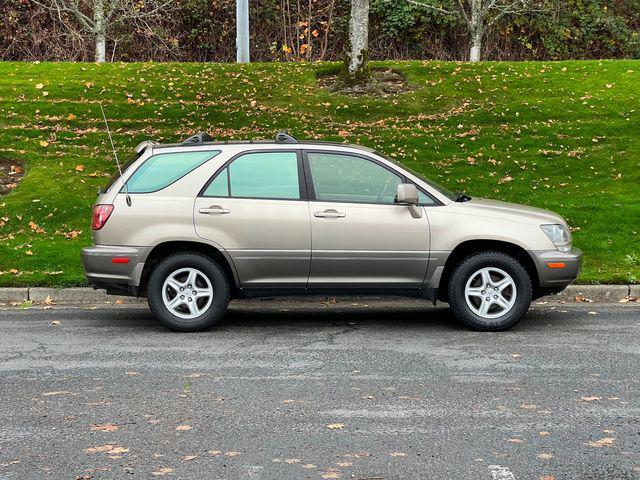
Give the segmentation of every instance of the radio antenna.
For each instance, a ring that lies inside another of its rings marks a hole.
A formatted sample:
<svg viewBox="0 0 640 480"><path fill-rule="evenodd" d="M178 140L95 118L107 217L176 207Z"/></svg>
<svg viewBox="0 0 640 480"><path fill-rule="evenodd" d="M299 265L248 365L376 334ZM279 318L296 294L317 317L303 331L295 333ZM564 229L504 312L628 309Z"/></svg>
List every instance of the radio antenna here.
<svg viewBox="0 0 640 480"><path fill-rule="evenodd" d="M124 180L123 175L117 152L113 141L112 136L106 116L102 103L99 103L100 107L106 128L115 159L120 177L120 178L123 183L126 196L126 202L128 206L132 205L131 197L130 197L127 184Z"/></svg>

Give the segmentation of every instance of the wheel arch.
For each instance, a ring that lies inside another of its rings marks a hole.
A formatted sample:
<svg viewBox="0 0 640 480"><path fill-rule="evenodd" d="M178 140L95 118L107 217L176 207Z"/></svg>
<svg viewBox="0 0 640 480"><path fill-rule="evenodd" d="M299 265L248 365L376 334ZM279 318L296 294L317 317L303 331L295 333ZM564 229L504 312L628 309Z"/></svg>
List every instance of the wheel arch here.
<svg viewBox="0 0 640 480"><path fill-rule="evenodd" d="M145 297L149 278L155 267L165 258L172 254L184 252L195 252L207 256L221 267L227 278L233 296L239 287L239 280L232 262L228 255L213 245L201 242L193 241L167 241L154 246L146 259L142 273L140 283L140 295Z"/></svg>
<svg viewBox="0 0 640 480"><path fill-rule="evenodd" d="M516 244L505 241L480 239L466 240L456 246L446 260L444 267L438 286L438 300L447 301L447 287L451 274L458 263L463 259L475 253L483 251L499 251L508 254L512 256L521 263L531 278L534 298L538 298L540 290L538 274L536 266L532 257L524 248Z"/></svg>

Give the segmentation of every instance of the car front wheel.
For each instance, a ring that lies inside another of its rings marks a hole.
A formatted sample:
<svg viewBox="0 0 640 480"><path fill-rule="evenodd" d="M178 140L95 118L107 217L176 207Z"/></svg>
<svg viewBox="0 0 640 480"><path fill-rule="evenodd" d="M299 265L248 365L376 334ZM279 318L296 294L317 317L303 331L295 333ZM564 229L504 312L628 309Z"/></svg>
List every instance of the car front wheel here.
<svg viewBox="0 0 640 480"><path fill-rule="evenodd" d="M498 331L510 328L524 317L532 300L532 283L529 274L519 261L510 255L496 251L487 251L474 254L466 258L454 269L448 284L448 297L451 310L455 318L474 329L486 331Z"/></svg>
<svg viewBox="0 0 640 480"><path fill-rule="evenodd" d="M164 325L173 330L186 332L203 330L211 327L219 322L225 313L230 298L229 285L225 275L221 268L209 258L196 253L179 253L166 258L154 269L149 279L148 292L148 301L151 311Z"/></svg>

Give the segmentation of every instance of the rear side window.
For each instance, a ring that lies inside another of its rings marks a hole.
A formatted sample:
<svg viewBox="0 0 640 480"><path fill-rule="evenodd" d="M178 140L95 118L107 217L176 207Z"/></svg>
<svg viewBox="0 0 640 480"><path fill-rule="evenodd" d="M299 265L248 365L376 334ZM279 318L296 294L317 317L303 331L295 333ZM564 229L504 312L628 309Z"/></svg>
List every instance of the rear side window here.
<svg viewBox="0 0 640 480"><path fill-rule="evenodd" d="M127 182L127 188L130 193L151 193L163 189L181 178L220 153L219 151L197 151L193 152L183 152L159 154L153 156L146 160L133 174Z"/></svg>
<svg viewBox="0 0 640 480"><path fill-rule="evenodd" d="M207 187L203 193L204 197L232 197L270 199L288 199L295 200L300 199L299 172L298 157L296 152L262 152L258 153L248 153L237 158L227 167L220 172Z"/></svg>

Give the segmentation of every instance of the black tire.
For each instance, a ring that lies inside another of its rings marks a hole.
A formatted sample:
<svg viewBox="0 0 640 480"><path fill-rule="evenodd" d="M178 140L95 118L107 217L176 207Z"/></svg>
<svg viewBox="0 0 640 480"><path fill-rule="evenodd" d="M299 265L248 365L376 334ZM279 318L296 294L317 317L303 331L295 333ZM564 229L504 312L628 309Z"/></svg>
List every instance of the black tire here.
<svg viewBox="0 0 640 480"><path fill-rule="evenodd" d="M510 255L497 251L483 251L471 255L460 262L454 269L450 277L448 285L448 300L451 311L455 318L471 328L482 331L499 331L509 329L523 318L530 306L533 296L531 279L527 271L519 261ZM488 267L499 268L511 276L516 287L516 293L515 304L504 314L496 318L485 318L475 313L467 304L465 297L465 287L470 278L481 269Z"/></svg>
<svg viewBox="0 0 640 480"><path fill-rule="evenodd" d="M206 330L219 323L226 312L230 297L230 287L226 276L218 264L203 254L190 253L179 253L169 256L160 262L153 271L149 279L147 295L149 307L156 318L169 329L182 332L190 332ZM207 277L213 288L213 297L210 306L196 317L189 319L182 318L174 314L165 304L163 300L163 284L170 274L182 268L195 268Z"/></svg>

